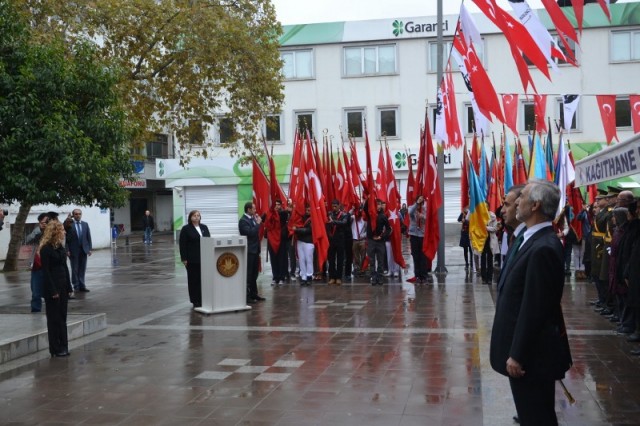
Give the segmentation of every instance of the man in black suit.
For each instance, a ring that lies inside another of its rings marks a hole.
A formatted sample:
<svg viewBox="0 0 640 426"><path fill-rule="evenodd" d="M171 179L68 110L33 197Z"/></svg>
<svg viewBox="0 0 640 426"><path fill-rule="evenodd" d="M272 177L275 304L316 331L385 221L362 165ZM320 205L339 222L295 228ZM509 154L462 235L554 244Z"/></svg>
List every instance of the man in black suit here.
<svg viewBox="0 0 640 426"><path fill-rule="evenodd" d="M85 281L85 275L87 263L87 259L92 253L92 243L90 230L88 224L81 220L83 212L79 209L74 209L72 213L73 220L66 236L66 243L67 253L70 259L72 275L72 284L75 292L90 292L86 286Z"/></svg>
<svg viewBox="0 0 640 426"><path fill-rule="evenodd" d="M262 220L260 216L256 214L255 205L251 202L247 202L244 207L244 214L239 221L239 230L240 234L247 237L247 303L252 304L257 302L267 300L258 294L257 283L257 279L259 270L261 246L259 233Z"/></svg>
<svg viewBox="0 0 640 426"><path fill-rule="evenodd" d="M563 248L551 225L559 206L560 192L555 184L540 180L530 180L516 201L517 219L526 224L526 230L519 235L507 254L504 267L499 278L496 311L491 338L490 357L492 368L501 374L508 376L520 423L524 425L558 425L555 410L555 380L562 379L572 363L561 306L564 278Z"/></svg>

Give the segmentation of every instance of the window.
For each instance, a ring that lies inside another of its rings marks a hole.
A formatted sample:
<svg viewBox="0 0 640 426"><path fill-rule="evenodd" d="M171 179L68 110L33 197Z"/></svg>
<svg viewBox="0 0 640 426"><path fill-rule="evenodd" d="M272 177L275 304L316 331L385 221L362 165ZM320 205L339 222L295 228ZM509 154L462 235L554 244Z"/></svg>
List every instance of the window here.
<svg viewBox="0 0 640 426"><path fill-rule="evenodd" d="M535 128L535 112L534 103L528 103L524 102L523 105L523 112L522 116L523 124L523 131L526 132L533 131Z"/></svg>
<svg viewBox="0 0 640 426"><path fill-rule="evenodd" d="M217 144L223 144L231 142L235 139L235 128L232 119L229 117L218 117L218 131Z"/></svg>
<svg viewBox="0 0 640 426"><path fill-rule="evenodd" d="M566 55L568 49L564 45L560 40L557 35L552 35L554 41L556 46ZM575 42L568 38L566 38L572 53L572 57L576 58L576 63L578 63ZM552 57L556 64L561 65L566 64L570 64L567 61ZM525 55L522 55L526 63L530 66L534 66L533 62Z"/></svg>
<svg viewBox="0 0 640 426"><path fill-rule="evenodd" d="M464 105L465 117L465 125L464 130L466 134L473 134L474 132L475 123L474 112L473 108L471 104L466 104Z"/></svg>
<svg viewBox="0 0 640 426"><path fill-rule="evenodd" d="M616 127L620 128L623 127L632 127L630 102L628 98L625 99L616 99L615 107L616 109Z"/></svg>
<svg viewBox="0 0 640 426"><path fill-rule="evenodd" d="M428 45L428 58L429 62L428 67L428 73L437 73L437 42L430 42ZM452 40L448 40L443 42L443 71L446 67L447 59L449 58L452 47ZM482 44L474 46L479 59L486 69L486 65L484 57L484 39ZM452 71L458 71L458 66L455 59L452 59L451 64Z"/></svg>
<svg viewBox="0 0 640 426"><path fill-rule="evenodd" d="M314 127L314 112L308 111L300 112L296 112L295 115L298 130L305 138L307 129L309 130L311 138L315 137L314 136L313 125Z"/></svg>
<svg viewBox="0 0 640 426"><path fill-rule="evenodd" d="M187 130L188 134L189 144L194 147L203 147L205 140L205 129L201 120L189 120L188 125L189 126Z"/></svg>
<svg viewBox="0 0 640 426"><path fill-rule="evenodd" d="M282 71L285 79L308 79L313 78L313 50L296 50L294 51L287 51L281 52L281 58L283 61L283 66Z"/></svg>
<svg viewBox="0 0 640 426"><path fill-rule="evenodd" d="M264 122L263 131L266 141L274 143L279 143L284 141L284 138L282 136L282 116L278 114L276 115L267 115Z"/></svg>
<svg viewBox="0 0 640 426"><path fill-rule="evenodd" d="M378 111L379 121L378 136L380 137L395 138L399 137L399 134L397 126L398 120L398 107L389 107L387 108L379 108Z"/></svg>
<svg viewBox="0 0 640 426"><path fill-rule="evenodd" d="M364 126L365 113L364 109L345 109L345 118L347 133L350 138L362 139L364 136Z"/></svg>
<svg viewBox="0 0 640 426"><path fill-rule="evenodd" d="M610 62L623 62L636 61L640 60L640 30L636 30L632 31L628 31L612 32L610 39Z"/></svg>
<svg viewBox="0 0 640 426"><path fill-rule="evenodd" d="M564 129L564 103L562 98L557 98L557 114L556 116L560 117L558 125ZM567 130L574 131L578 129L577 123L578 121L578 114L579 108L574 114L570 128Z"/></svg>
<svg viewBox="0 0 640 426"><path fill-rule="evenodd" d="M576 63L580 63L578 61L575 42L570 39L565 37L571 51L571 54L568 56L576 59ZM561 42L557 35L553 36L557 44L559 49L563 52L563 54L567 55L567 49L565 45ZM569 62L560 59L556 59L556 63L559 65L570 64Z"/></svg>
<svg viewBox="0 0 640 426"><path fill-rule="evenodd" d="M168 158L168 136L165 134L156 134L154 139L146 143L146 156L147 160L153 160L157 158Z"/></svg>
<svg viewBox="0 0 640 426"><path fill-rule="evenodd" d="M377 75L390 74L396 73L396 48L394 44L388 45L371 46L355 47L344 47L344 75L349 76Z"/></svg>

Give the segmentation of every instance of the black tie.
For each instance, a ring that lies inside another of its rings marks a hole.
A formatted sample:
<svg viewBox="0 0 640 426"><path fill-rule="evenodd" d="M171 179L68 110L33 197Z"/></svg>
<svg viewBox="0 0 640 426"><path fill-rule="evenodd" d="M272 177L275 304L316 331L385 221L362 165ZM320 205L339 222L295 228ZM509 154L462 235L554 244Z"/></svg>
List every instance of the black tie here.
<svg viewBox="0 0 640 426"><path fill-rule="evenodd" d="M511 261L514 257L519 249L521 245L524 240L524 231L522 231L516 239L513 244L510 250L508 259L506 260L505 265L508 266Z"/></svg>

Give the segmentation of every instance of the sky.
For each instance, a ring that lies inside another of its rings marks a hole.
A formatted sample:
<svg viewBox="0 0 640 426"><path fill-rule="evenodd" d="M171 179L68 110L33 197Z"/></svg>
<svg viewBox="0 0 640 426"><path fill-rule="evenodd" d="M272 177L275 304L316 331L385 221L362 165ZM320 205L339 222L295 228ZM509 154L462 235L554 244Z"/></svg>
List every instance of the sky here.
<svg viewBox="0 0 640 426"><path fill-rule="evenodd" d="M401 17L435 16L437 12L437 0L397 0L393 1L387 0L271 0L275 7L278 18L283 25L313 23L343 21L378 19ZM462 0L442 0L443 8L443 14L458 14ZM535 9L543 8L540 0L527 0L531 7ZM466 0L465 5L471 12L479 12L471 0ZM511 10L507 0L498 0L498 4L507 11ZM625 0L621 0L617 3L627 2ZM595 4L589 7L597 7Z"/></svg>

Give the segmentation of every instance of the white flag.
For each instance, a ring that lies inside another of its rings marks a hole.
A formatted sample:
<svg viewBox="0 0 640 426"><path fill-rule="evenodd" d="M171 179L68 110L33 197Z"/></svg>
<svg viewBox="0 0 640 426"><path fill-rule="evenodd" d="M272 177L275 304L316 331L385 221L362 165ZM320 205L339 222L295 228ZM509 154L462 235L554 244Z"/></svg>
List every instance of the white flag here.
<svg viewBox="0 0 640 426"><path fill-rule="evenodd" d="M580 95L563 95L563 128L568 131L570 131L572 122L576 112L580 98Z"/></svg>

